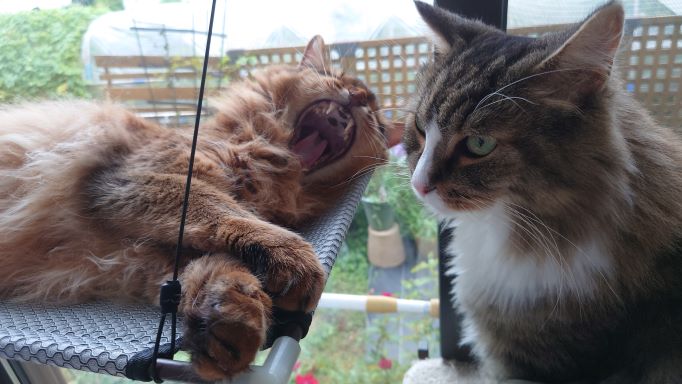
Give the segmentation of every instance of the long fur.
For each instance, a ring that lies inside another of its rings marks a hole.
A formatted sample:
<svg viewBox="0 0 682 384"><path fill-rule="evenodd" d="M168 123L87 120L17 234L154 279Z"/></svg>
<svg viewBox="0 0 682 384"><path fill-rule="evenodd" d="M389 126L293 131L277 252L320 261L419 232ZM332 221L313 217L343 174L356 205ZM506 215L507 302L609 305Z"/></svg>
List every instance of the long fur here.
<svg viewBox="0 0 682 384"><path fill-rule="evenodd" d="M466 330L463 342L471 345L482 367L498 379L521 379L545 382L676 383L682 379L682 205L682 140L668 128L662 127L623 89L614 58L623 29L623 8L617 3L608 3L578 25L562 32L535 39L508 35L487 26L417 2L420 13L440 38L439 53L418 75L419 89L412 105L416 113L408 124L404 138L416 191L425 203L455 227L450 271L454 278L456 308L462 313ZM493 137L497 146L488 154L480 157L467 150L466 139L472 136Z"/></svg>
<svg viewBox="0 0 682 384"><path fill-rule="evenodd" d="M309 311L315 308L324 286L324 273L311 246L293 230L331 206L357 174L383 163L385 156L384 120L379 115L375 97L361 82L347 75L329 72L322 39L313 38L299 67L273 66L229 87L222 96L213 101L214 118L201 127L186 225L180 278L185 288L180 309L188 318L184 345L191 350L196 371L207 380L221 379L246 369L264 340L273 303L283 309ZM157 302L161 283L170 278L191 141L190 129L164 129L112 104L70 101L4 106L0 112L0 264L0 296L3 300L66 303L97 299ZM355 138L346 154L321 168L306 169L292 147L298 118L309 105L320 100L333 100L349 106L356 126Z"/></svg>

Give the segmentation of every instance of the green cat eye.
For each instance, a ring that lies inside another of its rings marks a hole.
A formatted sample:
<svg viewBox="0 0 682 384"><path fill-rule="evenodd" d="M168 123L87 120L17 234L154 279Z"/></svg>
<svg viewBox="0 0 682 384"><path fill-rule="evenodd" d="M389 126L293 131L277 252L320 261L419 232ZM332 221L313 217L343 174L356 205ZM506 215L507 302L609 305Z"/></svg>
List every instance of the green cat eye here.
<svg viewBox="0 0 682 384"><path fill-rule="evenodd" d="M488 136L470 136L466 138L466 144L467 148L473 155L480 156L485 156L491 153L495 149L496 145L496 139L492 137Z"/></svg>

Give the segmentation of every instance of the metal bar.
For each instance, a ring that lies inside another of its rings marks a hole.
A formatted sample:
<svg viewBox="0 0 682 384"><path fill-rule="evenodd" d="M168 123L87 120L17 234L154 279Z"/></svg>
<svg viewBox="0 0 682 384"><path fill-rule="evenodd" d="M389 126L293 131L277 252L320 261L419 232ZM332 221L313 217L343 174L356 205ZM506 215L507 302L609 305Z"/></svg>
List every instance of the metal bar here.
<svg viewBox="0 0 682 384"><path fill-rule="evenodd" d="M293 370L293 367L300 354L301 349L299 344L296 339L286 336L277 339L273 345L272 349L263 365L250 368L251 372L239 376L231 381L225 381L224 384L284 384L288 383Z"/></svg>
<svg viewBox="0 0 682 384"><path fill-rule="evenodd" d="M207 35L209 31L198 31L194 29L188 29L166 28L140 27L134 26L129 29L137 31L156 32L160 32L163 30L167 32L178 33L193 33ZM228 36L225 34L212 33L213 36L222 37L224 38Z"/></svg>
<svg viewBox="0 0 682 384"><path fill-rule="evenodd" d="M452 293L453 289L452 276L446 274L449 263L449 256L446 250L454 234L452 229L445 229L443 224L439 224L439 231L438 245L439 263L439 282L440 308L439 312L440 322L440 333L441 355L443 359L463 361L472 361L473 357L469 347L460 345L462 330L462 315L454 310Z"/></svg>
<svg viewBox="0 0 682 384"><path fill-rule="evenodd" d="M10 367L19 383L24 384L40 384L44 383L57 384L67 384L66 380L61 371L58 367L17 360L8 360L6 364Z"/></svg>
<svg viewBox="0 0 682 384"><path fill-rule="evenodd" d="M20 380L15 373L12 366L10 365L8 361L4 359L0 359L0 383L13 384L21 384Z"/></svg>
<svg viewBox="0 0 682 384"><path fill-rule="evenodd" d="M251 366L248 372L240 375L231 380L225 380L221 382L224 384L285 384L289 381L294 365L300 354L301 349L296 334L289 336L283 336L278 338L274 343L265 361L262 366ZM159 375L162 380L180 381L182 382L203 384L208 382L203 380L193 371L190 363L167 359L159 358L156 365Z"/></svg>

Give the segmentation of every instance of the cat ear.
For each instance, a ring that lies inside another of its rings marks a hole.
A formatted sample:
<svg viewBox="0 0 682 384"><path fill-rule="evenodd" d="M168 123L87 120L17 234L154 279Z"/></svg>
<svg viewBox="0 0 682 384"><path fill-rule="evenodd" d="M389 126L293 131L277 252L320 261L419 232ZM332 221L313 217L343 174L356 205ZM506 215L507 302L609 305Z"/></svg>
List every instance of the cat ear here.
<svg viewBox="0 0 682 384"><path fill-rule="evenodd" d="M325 73L331 68L331 62L328 56L325 44L321 36L316 35L309 42L304 52L303 57L299 65L301 67L308 67L316 70Z"/></svg>
<svg viewBox="0 0 682 384"><path fill-rule="evenodd" d="M433 33L433 39L437 53L446 54L454 48L456 48L465 43L475 36L481 33L481 27L476 22L468 20L442 9L420 1L414 1L415 5L424 22L429 26Z"/></svg>
<svg viewBox="0 0 682 384"><path fill-rule="evenodd" d="M555 71L562 72L565 77L572 78L573 83L572 87L579 92L587 93L601 90L606 84L623 34L624 14L622 6L615 2L610 2L596 11L582 23L576 31L554 52L541 63L537 69L544 71Z"/></svg>

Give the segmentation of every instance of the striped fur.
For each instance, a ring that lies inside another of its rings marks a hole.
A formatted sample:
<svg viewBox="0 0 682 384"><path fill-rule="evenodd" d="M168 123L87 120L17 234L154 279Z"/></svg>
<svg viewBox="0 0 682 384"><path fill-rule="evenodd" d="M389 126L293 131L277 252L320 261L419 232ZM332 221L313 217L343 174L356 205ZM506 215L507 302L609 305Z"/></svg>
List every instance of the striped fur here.
<svg viewBox="0 0 682 384"><path fill-rule="evenodd" d="M484 370L499 379L523 379L543 382L682 383L682 142L670 129L660 126L624 91L614 62L623 27L623 9L618 3L606 4L581 23L565 31L538 38L511 36L484 25L417 2L418 11L437 36L435 60L425 65L418 76L419 89L411 102L412 115L403 138L414 174L412 181L424 202L456 227L451 249L456 307L464 316L465 342L471 344ZM466 139L474 135L496 138L496 146L488 155L476 156L467 148Z"/></svg>

